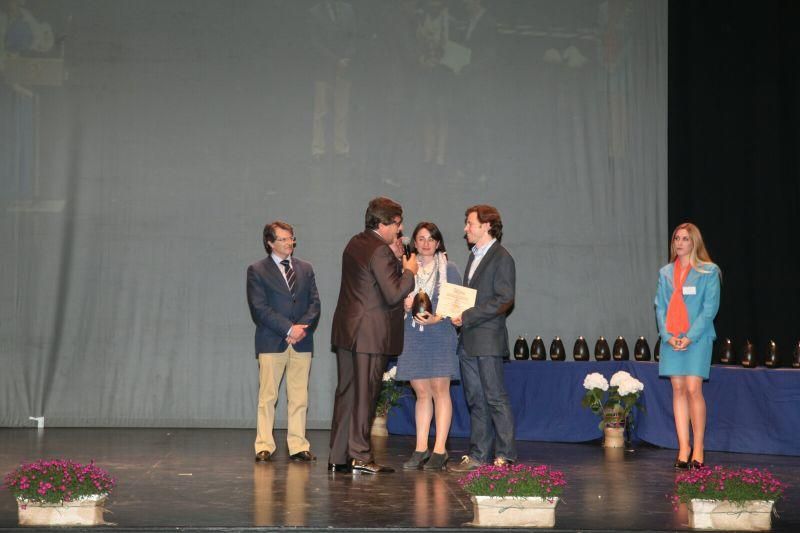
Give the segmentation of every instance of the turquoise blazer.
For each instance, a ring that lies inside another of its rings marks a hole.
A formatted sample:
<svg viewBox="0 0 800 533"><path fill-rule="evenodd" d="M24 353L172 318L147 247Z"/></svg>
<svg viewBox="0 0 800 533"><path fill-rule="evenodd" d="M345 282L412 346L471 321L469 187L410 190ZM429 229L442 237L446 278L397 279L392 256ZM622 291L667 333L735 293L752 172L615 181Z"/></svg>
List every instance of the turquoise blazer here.
<svg viewBox="0 0 800 533"><path fill-rule="evenodd" d="M700 272L694 268L690 271L684 283L684 301L687 308L690 327L686 335L693 343L706 339L712 341L717 338L713 322L718 310L720 301L720 270L715 264L701 266L707 273ZM673 281L674 271L674 263L670 263L660 269L655 304L659 333L663 342L673 335L666 330L666 320L667 308L674 289ZM687 294L687 289L690 293L693 287L695 294Z"/></svg>

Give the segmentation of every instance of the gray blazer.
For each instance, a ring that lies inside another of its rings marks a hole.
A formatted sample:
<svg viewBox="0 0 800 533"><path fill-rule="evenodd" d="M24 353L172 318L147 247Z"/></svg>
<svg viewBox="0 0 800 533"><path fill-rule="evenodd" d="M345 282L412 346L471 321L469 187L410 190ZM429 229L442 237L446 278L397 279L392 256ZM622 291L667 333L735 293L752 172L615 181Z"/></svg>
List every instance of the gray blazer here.
<svg viewBox="0 0 800 533"><path fill-rule="evenodd" d="M467 282L467 276L470 270L474 255L470 253L465 272L463 284L477 290L476 305L462 313L462 325L459 340L468 356L505 356L509 353L506 317L513 307L515 295L515 263L513 257L499 242L495 242L490 248L477 267L472 277Z"/></svg>

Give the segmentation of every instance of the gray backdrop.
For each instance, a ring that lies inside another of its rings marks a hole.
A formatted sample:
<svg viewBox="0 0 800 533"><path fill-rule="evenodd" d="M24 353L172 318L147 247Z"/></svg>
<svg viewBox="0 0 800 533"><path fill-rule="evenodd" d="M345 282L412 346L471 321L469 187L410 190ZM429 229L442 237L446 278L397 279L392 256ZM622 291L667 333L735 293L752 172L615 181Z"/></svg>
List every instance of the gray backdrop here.
<svg viewBox="0 0 800 533"><path fill-rule="evenodd" d="M456 75L439 66L434 73L420 68L421 41L417 34L427 2L353 0L354 24L347 132L350 154L311 157L315 82L328 75L319 59L310 1L191 0L30 0L26 7L36 20L50 25L55 42L40 49L8 41L0 52L0 186L0 426L30 426L29 416L44 416L47 425L254 427L257 380L252 326L245 301L245 266L263 256L260 233L265 222L279 217L295 225L299 256L314 263L322 304L310 389L309 427L329 427L336 376L335 360L329 348L330 323L338 292L341 250L351 235L363 229L363 213L369 198L385 194L404 204L407 235L419 220L430 219L441 227L452 259L463 269L467 254L462 235L464 208L475 203L496 204L505 219L504 242L517 261L517 304L509 322L511 336L562 337L570 354L576 336L609 338L647 336L652 348L656 334L652 306L657 269L667 256L666 200L667 2L661 1L530 0L485 2L498 30L473 45L473 57L484 64ZM458 42L468 29L462 2L447 2L449 39ZM448 131L446 146L425 163L425 125ZM284 400L280 400L278 426L285 422Z"/></svg>

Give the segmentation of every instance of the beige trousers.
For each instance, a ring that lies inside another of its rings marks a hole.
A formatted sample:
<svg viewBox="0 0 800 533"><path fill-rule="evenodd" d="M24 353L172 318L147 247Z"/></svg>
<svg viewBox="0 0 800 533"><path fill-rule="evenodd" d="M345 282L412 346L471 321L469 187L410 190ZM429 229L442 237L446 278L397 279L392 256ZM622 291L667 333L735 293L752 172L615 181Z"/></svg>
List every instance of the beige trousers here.
<svg viewBox="0 0 800 533"><path fill-rule="evenodd" d="M289 455L310 450L310 444L305 436L308 399L308 385L311 362L311 352L296 352L291 344L283 353L259 353L259 389L257 415L257 434L255 442L255 453L262 451L275 452L276 446L272 433L275 419L275 410L282 378L285 372L288 410L287 419L287 440Z"/></svg>

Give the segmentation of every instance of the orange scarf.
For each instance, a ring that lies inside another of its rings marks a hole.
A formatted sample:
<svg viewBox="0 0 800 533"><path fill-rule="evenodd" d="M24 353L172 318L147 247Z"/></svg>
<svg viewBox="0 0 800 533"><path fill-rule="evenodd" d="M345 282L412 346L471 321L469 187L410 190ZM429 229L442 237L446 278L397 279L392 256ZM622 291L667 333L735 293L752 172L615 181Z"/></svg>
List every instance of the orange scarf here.
<svg viewBox="0 0 800 533"><path fill-rule="evenodd" d="M691 264L687 265L686 269L682 271L679 260L677 257L674 266L673 284L674 288L667 308L666 325L666 330L674 336L679 336L688 332L689 328L689 323L688 312L683 297L683 286L686 279L691 268Z"/></svg>

